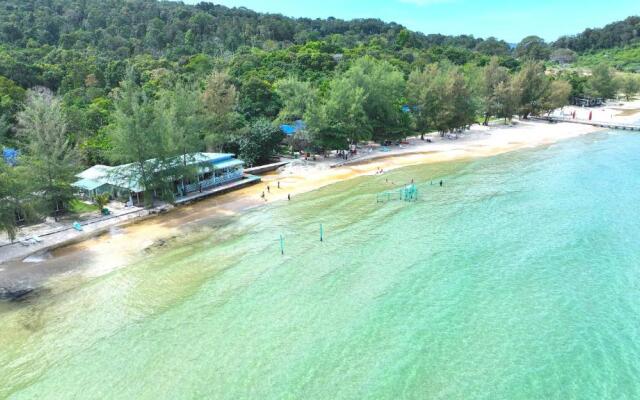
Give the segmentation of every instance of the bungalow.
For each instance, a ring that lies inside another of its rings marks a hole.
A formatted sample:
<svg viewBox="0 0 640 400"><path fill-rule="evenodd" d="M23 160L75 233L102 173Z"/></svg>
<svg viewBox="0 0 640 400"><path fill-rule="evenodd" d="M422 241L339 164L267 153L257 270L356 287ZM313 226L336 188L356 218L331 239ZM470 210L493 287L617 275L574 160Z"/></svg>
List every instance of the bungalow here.
<svg viewBox="0 0 640 400"><path fill-rule="evenodd" d="M243 168L244 162L234 158L234 154L216 153L194 153L189 155L184 159L180 157L176 157L161 167L165 171L180 165L185 161L188 166L193 167L194 174L190 177L178 176L171 178L173 191L177 198L182 197L192 192L207 189L238 180L242 179L244 172ZM139 204L144 198L145 189L136 164L124 164L126 165L114 166L96 165L76 175L78 179L73 185L85 198L91 198L107 192L111 197L127 201L131 204ZM153 164L156 160L148 160L148 164Z"/></svg>

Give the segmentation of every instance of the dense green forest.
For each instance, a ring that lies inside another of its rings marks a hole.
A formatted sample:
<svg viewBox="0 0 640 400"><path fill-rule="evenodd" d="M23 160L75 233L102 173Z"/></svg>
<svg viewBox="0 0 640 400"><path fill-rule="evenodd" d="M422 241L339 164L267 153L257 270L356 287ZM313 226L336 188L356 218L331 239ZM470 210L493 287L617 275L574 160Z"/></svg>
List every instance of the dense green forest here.
<svg viewBox="0 0 640 400"><path fill-rule="evenodd" d="M578 35L561 37L554 43L554 47L559 48L568 48L577 52L581 52L608 49L636 44L640 41L640 16L632 16L624 20L611 23L602 28L596 29L587 29Z"/></svg>
<svg viewBox="0 0 640 400"><path fill-rule="evenodd" d="M536 35L525 38L514 48L501 39L415 33L398 24L372 19L298 19L205 3L194 6L153 0L7 0L0 2L0 140L3 147L19 148L22 157L15 168L0 163L0 210L0 224L14 233L16 212L25 217L47 215L74 198L70 184L76 171L95 164L140 163L141 173L146 176L143 160L170 158L201 150L234 152L251 164L264 163L279 152L302 149L320 152L346 148L353 142L372 140L382 142L428 132L462 130L474 122L544 113L567 103L570 96L586 95L611 98L621 93L631 96L639 90L636 76L619 74L615 69L633 70L638 60L622 65L598 61L598 51L624 52L621 46L637 50L639 18L635 17L548 44ZM277 126L303 119L308 128L286 141ZM593 69L590 75L565 66L575 62ZM163 185L161 177L149 176L145 186ZM561 72L549 74L548 66L562 64Z"/></svg>

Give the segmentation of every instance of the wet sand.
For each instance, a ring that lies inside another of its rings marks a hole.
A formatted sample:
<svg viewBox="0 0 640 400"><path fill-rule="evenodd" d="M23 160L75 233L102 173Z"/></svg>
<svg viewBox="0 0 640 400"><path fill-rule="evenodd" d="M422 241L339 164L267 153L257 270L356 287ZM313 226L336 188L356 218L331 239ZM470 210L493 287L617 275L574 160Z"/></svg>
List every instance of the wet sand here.
<svg viewBox="0 0 640 400"><path fill-rule="evenodd" d="M230 222L245 210L276 201L287 201L287 195L291 195L293 202L298 194L314 190L326 185L360 176L376 174L379 169L386 171L412 165L450 161L478 157L487 157L510 151L547 145L562 140L594 132L599 129L591 126L564 123L556 124L525 121L513 127L496 127L491 129L477 126L456 140L435 138L433 143L421 142L415 145L398 148L389 153L373 152L352 165L330 168L328 164L290 166L280 171L263 176L263 183L177 208L168 213L122 227L115 227L105 234L71 245L51 251L43 262L28 262L20 261L0 264L0 287L39 287L53 276L78 274L84 278L97 277L124 266L145 255L145 249L164 245L200 228L209 227ZM260 197L264 190L266 201Z"/></svg>

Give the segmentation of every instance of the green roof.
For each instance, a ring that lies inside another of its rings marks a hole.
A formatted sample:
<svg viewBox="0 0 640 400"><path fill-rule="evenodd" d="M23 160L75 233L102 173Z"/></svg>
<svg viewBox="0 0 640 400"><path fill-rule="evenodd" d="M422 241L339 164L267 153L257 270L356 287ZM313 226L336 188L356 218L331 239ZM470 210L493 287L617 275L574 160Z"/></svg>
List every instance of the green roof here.
<svg viewBox="0 0 640 400"><path fill-rule="evenodd" d="M106 183L101 182L96 180L88 179L81 179L72 184L72 186L80 188L86 190L93 190L98 188L106 184Z"/></svg>
<svg viewBox="0 0 640 400"><path fill-rule="evenodd" d="M129 190L135 192L140 192L144 191L139 171L137 164L132 163L116 166L111 166L97 165L90 168L77 175L81 179L72 185L87 190L93 190L103 185L108 185ZM235 155L228 153L194 153L187 156L187 165L197 165L201 171L206 167L216 169L221 169L234 167L245 164L243 161L231 158ZM176 156L161 165L154 166L157 160L153 159L145 161L150 167L168 169L182 164L183 160L182 156Z"/></svg>
<svg viewBox="0 0 640 400"><path fill-rule="evenodd" d="M244 163L243 161L235 159L231 159L222 162L216 163L213 164L214 169L221 169L233 167L241 165L245 164Z"/></svg>

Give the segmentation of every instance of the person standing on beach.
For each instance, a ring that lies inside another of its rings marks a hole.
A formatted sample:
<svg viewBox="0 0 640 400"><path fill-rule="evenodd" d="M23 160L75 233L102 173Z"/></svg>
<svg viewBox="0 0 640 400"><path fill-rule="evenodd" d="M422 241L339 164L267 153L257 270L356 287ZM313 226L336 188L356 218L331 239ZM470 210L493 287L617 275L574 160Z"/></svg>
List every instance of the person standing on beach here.
<svg viewBox="0 0 640 400"><path fill-rule="evenodd" d="M288 195L287 198L288 196L288 201L292 200L291 199L291 195L289 193Z"/></svg>
<svg viewBox="0 0 640 400"><path fill-rule="evenodd" d="M280 189L280 181L277 181L277 188Z"/></svg>
<svg viewBox="0 0 640 400"><path fill-rule="evenodd" d="M440 180L439 184L441 188L443 185L443 180Z"/></svg>
<svg viewBox="0 0 640 400"><path fill-rule="evenodd" d="M270 188L268 184L267 187L267 192L270 193Z"/></svg>

